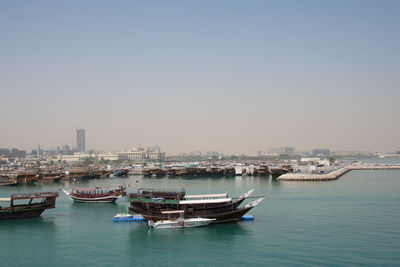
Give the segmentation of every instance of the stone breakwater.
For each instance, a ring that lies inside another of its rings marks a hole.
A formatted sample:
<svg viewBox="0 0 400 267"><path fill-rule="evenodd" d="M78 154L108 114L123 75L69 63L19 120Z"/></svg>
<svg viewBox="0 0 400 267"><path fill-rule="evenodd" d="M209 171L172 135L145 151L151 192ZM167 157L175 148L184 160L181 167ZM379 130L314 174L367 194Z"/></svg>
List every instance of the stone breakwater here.
<svg viewBox="0 0 400 267"><path fill-rule="evenodd" d="M287 173L282 175L277 178L277 180L284 181L326 181L339 179L343 175L350 171L355 170L400 170L400 165L349 165L351 166L346 166L342 168L338 169L326 174L296 173Z"/></svg>

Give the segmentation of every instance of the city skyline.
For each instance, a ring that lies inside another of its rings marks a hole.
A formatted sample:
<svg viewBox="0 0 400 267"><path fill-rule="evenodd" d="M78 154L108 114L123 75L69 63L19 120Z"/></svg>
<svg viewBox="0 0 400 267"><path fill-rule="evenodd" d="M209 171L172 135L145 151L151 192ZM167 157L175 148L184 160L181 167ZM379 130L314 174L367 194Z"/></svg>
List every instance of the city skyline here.
<svg viewBox="0 0 400 267"><path fill-rule="evenodd" d="M293 146L300 151L310 151L316 148L329 148L333 151L367 151L388 152L400 150L398 117L400 93L399 86L400 39L396 25L400 22L398 1L337 1L333 2L303 1L203 2L148 3L144 2L73 2L55 3L44 1L0 2L1 51L0 106L0 147L32 149L38 144L74 144L72 130L77 124L86 130L86 149L114 150L156 144L171 154L194 151L217 151L230 154L240 153L255 154L258 150L273 147Z"/></svg>

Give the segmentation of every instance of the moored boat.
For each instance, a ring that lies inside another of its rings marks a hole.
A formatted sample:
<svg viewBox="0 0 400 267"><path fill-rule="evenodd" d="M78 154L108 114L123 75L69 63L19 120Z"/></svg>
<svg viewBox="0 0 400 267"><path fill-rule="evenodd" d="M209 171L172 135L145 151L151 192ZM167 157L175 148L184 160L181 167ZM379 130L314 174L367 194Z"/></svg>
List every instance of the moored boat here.
<svg viewBox="0 0 400 267"><path fill-rule="evenodd" d="M129 175L129 169L117 169L119 170L115 170L113 173L114 176L119 177L125 177Z"/></svg>
<svg viewBox="0 0 400 267"><path fill-rule="evenodd" d="M70 197L73 201L80 202L106 203L113 203L119 198L126 195L126 188L122 186L118 187L120 188L106 190L106 189L97 188L93 189L89 188L74 188L70 191L62 189L66 195Z"/></svg>
<svg viewBox="0 0 400 267"><path fill-rule="evenodd" d="M56 199L58 196L58 192L40 192L42 193L24 194L14 194L9 198L0 198L0 202L8 202L10 206L6 207L0 206L0 219L12 219L21 218L36 217L41 215L44 210L48 209L55 208Z"/></svg>
<svg viewBox="0 0 400 267"><path fill-rule="evenodd" d="M0 186L7 186L16 185L18 184L16 176L11 174L0 174Z"/></svg>
<svg viewBox="0 0 400 267"><path fill-rule="evenodd" d="M113 222L142 222L147 220L141 215L139 214L131 214L128 212L124 212L126 213L120 213L115 215L113 219Z"/></svg>
<svg viewBox="0 0 400 267"><path fill-rule="evenodd" d="M255 190L251 190L237 198L232 198L228 197L227 193L221 194L193 195L186 195L184 191L159 191L144 189L135 194L129 194L129 200L131 204L129 211L141 214L148 220L156 221L169 219L167 215L163 214L163 211L168 211L185 210L185 218L196 218L200 217L210 219L216 219L214 223L220 222L237 221L245 214L265 198L260 198L258 202L252 202L243 207L239 208L239 205Z"/></svg>

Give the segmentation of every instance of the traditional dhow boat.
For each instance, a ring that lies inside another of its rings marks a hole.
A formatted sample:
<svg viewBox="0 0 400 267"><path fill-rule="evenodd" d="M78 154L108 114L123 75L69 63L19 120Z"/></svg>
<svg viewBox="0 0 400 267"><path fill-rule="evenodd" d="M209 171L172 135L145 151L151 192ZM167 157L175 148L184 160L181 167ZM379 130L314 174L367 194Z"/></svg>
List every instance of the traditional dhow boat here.
<svg viewBox="0 0 400 267"><path fill-rule="evenodd" d="M70 197L74 201L79 202L83 202L106 203L114 203L117 199L123 197L121 196L126 196L126 187L120 186L119 188L106 190L105 189L97 188L93 189L89 188L72 188L72 191L67 191L69 190L62 189L66 195Z"/></svg>
<svg viewBox="0 0 400 267"><path fill-rule="evenodd" d="M7 186L16 185L18 184L17 180L17 176L16 175L8 174L0 174L0 186Z"/></svg>
<svg viewBox="0 0 400 267"><path fill-rule="evenodd" d="M59 181L63 176L64 175L60 172L41 172L36 176L38 177L40 181Z"/></svg>
<svg viewBox="0 0 400 267"><path fill-rule="evenodd" d="M168 216L162 212L171 211L184 210L186 218L200 218L216 219L215 222L221 222L234 221L238 220L251 209L265 198L262 198L250 203L243 207L239 208L239 205L255 190L251 190L237 198L229 198L227 193L221 194L193 195L186 195L184 191L159 191L144 189L138 191L138 193L129 195L129 200L131 204L130 211L141 214L148 220L156 221L168 219Z"/></svg>
<svg viewBox="0 0 400 267"><path fill-rule="evenodd" d="M212 222L216 220L217 219L197 218L184 218L183 216L184 212L185 211L182 210L178 211L165 211L161 213L169 215L174 214L179 214L180 216L179 218L175 219L170 218L167 220L162 220L155 222L151 221L148 221L148 225L153 228L156 229L170 229L185 228L189 228L205 226Z"/></svg>
<svg viewBox="0 0 400 267"><path fill-rule="evenodd" d="M42 193L24 194L14 194L9 198L0 198L0 202L8 202L10 206L6 207L0 206L0 219L12 219L21 218L36 217L41 215L44 210L48 209L55 208L56 199L58 196L58 192L40 192Z"/></svg>
<svg viewBox="0 0 400 267"><path fill-rule="evenodd" d="M113 173L114 176L119 177L125 177L129 175L129 169L117 169L119 170L115 170Z"/></svg>
<svg viewBox="0 0 400 267"><path fill-rule="evenodd" d="M258 175L261 176L269 176L270 174L271 173L269 168L268 165L264 164L266 165L260 165L258 168Z"/></svg>

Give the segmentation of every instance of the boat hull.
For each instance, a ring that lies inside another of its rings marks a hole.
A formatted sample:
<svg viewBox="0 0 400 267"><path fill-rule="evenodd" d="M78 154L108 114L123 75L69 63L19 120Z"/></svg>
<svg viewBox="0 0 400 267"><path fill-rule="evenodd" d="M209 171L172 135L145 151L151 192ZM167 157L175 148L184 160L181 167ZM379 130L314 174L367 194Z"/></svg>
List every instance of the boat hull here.
<svg viewBox="0 0 400 267"><path fill-rule="evenodd" d="M75 195L68 191L63 189L64 193L75 202L95 203L115 203L116 201L121 195L120 193L107 195L108 196L103 196L99 197L91 196L88 197L80 196Z"/></svg>
<svg viewBox="0 0 400 267"><path fill-rule="evenodd" d="M113 197L95 198L82 198L71 196L69 196L73 201L78 202L95 203L115 203L118 198L119 197L111 196Z"/></svg>
<svg viewBox="0 0 400 267"><path fill-rule="evenodd" d="M24 218L39 217L43 212L46 208L46 207L31 208L25 207L27 208L15 209L10 209L12 208L5 209L0 211L0 220L5 219L19 219Z"/></svg>
<svg viewBox="0 0 400 267"><path fill-rule="evenodd" d="M170 221L172 220L164 221L160 221L154 224L153 227L155 229L172 229L185 228L189 228L200 227L208 225L209 223L213 221L214 220L208 219L201 219L201 220L193 218L194 219L186 219L179 221Z"/></svg>
<svg viewBox="0 0 400 267"><path fill-rule="evenodd" d="M218 223L231 222L240 220L241 217L253 208L254 207L248 207L246 208L241 208L234 210L230 211L211 214L208 214L204 211L202 215L198 214L195 214L185 213L185 217L188 218L196 218L200 216L203 218L212 219L216 219L213 221L209 223ZM156 222L158 221L167 220L168 216L161 214L147 214L143 212L142 215L147 221L152 221Z"/></svg>

